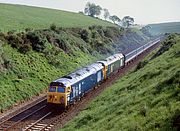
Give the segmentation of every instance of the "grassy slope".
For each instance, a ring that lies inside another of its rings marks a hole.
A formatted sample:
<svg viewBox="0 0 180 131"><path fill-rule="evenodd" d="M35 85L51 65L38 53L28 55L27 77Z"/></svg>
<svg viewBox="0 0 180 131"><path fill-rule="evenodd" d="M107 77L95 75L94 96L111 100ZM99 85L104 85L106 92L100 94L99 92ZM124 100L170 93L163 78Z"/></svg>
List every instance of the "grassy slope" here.
<svg viewBox="0 0 180 131"><path fill-rule="evenodd" d="M84 29L82 27L87 27L93 24L105 26L113 26L115 25L99 20L78 14L61 11L39 8L23 6L0 4L0 21L2 32L0 32L0 96L0 112L5 109L22 100L27 99L34 95L38 94L46 89L47 85L53 80L76 69L81 66L85 65L103 57L104 55L113 51L119 48L110 42L118 39L123 34L128 34L121 29L113 27L104 27L94 26ZM143 36L136 35L124 44L132 44L135 39L139 39L140 44L145 40ZM21 29L28 28L41 28L39 29L26 32ZM12 30L22 30L22 32L15 32L3 33L5 28L5 31ZM56 23L57 27L53 30L49 28L51 23ZM81 27L71 29L63 28L64 29L58 27ZM27 34L31 33L31 38L27 38ZM25 54L19 52L26 50ZM45 30L41 29L45 27Z"/></svg>
<svg viewBox="0 0 180 131"><path fill-rule="evenodd" d="M44 54L35 52L36 51L31 51L25 54L22 54L15 49L6 44L2 44L4 45L1 45L0 56L0 74L1 72L0 79L0 110L3 110L21 100L27 99L28 98L36 94L38 94L42 91L47 88L48 84L53 80L59 78L57 77L62 76L76 69L81 66L93 61L99 57L96 58L88 54L83 53L81 52L77 52L74 56L70 56L62 52L57 55L62 59L60 59L61 63L57 68L49 63ZM5 67L6 63L8 62L10 67Z"/></svg>
<svg viewBox="0 0 180 131"><path fill-rule="evenodd" d="M53 80L76 69L81 66L85 65L102 57L103 56L96 52L96 57L88 53L83 52L81 48L85 49L90 46L85 43L79 36L79 34L74 33L77 37L73 36L69 33L60 33L58 34L52 31L47 33L53 39L60 40L61 45L62 43L65 47L69 46L68 50L73 51L71 55L66 53L62 49L58 48L58 44L55 42L49 43L46 38L44 42L47 47L43 52L47 53L40 53L36 51L32 50L25 54L20 53L16 48L12 48L11 46L7 44L9 42L4 39L0 40L0 90L0 111L4 111L3 110L22 100L29 98L34 95L38 94L46 89L47 85ZM16 5L0 4L0 31L5 32L11 30L19 30L24 31L25 27L26 28L40 29L43 33L42 28L49 28L52 23L54 23L59 27L87 27L91 25L114 26L113 24L86 16L80 14L56 10ZM24 43L25 39L20 37L23 32L19 34L12 34L16 41L11 42L18 46L19 44L26 45L31 43ZM7 37L9 35L5 33L1 33L0 35ZM50 61L55 61L56 60L57 64L55 65L51 64ZM40 38L41 33L38 33L37 37Z"/></svg>
<svg viewBox="0 0 180 131"><path fill-rule="evenodd" d="M180 33L180 22L170 22L172 23L167 23L153 24L148 25L152 27L150 30L151 32L156 34L159 33Z"/></svg>
<svg viewBox="0 0 180 131"><path fill-rule="evenodd" d="M85 130L83 131L90 130L115 130L113 131L122 130L138 131L143 130L155 130L166 131L173 130L173 121L177 123L176 117L180 115L180 92L179 87L180 79L180 36L176 36L175 40L172 40L178 42L166 52L152 60L146 65L144 67L125 76L121 79L99 96L85 109L73 120L67 125L62 130Z"/></svg>
<svg viewBox="0 0 180 131"><path fill-rule="evenodd" d="M58 26L65 27L86 27L92 25L112 26L114 26L113 24L100 20L96 19L80 14L63 11L50 9L42 8L30 7L28 6L16 5L0 4L0 26L1 24L0 30L5 31L18 29L33 28L37 29L45 28L49 27L50 24L54 23Z"/></svg>

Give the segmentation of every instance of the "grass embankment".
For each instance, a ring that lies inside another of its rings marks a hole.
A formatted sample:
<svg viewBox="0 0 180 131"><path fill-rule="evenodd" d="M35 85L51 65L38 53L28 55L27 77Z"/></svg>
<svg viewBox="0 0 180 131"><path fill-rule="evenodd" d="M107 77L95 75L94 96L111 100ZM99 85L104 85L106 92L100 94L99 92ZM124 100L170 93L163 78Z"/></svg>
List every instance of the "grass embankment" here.
<svg viewBox="0 0 180 131"><path fill-rule="evenodd" d="M56 10L16 5L0 4L0 25L1 23L0 32L0 107L1 112L16 103L29 98L34 95L36 95L45 90L48 85L51 81L72 71L82 66L120 50L120 49L124 49L134 42L141 45L143 41L149 40L145 36L129 30L127 31L121 28L119 28L110 23L79 14ZM122 39L118 39L122 37L126 37L121 44ZM129 33L131 33L131 38L127 38ZM122 47L122 45L127 45Z"/></svg>
<svg viewBox="0 0 180 131"><path fill-rule="evenodd" d="M86 27L94 25L109 26L115 26L115 25L105 21L99 19L95 19L81 14L63 11L50 9L33 7L20 5L16 5L0 4L0 30L4 31L2 32L7 32L10 30L23 30L27 28L31 28L38 29L47 28L53 23L60 27Z"/></svg>
<svg viewBox="0 0 180 131"><path fill-rule="evenodd" d="M89 130L115 130L113 131L122 130L138 131L145 130L161 130L159 131L179 130L176 128L180 128L180 63L180 35L175 35L169 37L162 45L158 52L146 59L146 62L141 62L136 69L122 78L96 98L93 102L68 124L62 129L63 131L72 130L84 131Z"/></svg>
<svg viewBox="0 0 180 131"><path fill-rule="evenodd" d="M152 34L167 33L180 33L180 22L168 22L170 23L166 23L152 24L148 25L151 27L150 31Z"/></svg>
<svg viewBox="0 0 180 131"><path fill-rule="evenodd" d="M36 95L45 90L50 82L55 79L66 74L71 72L77 68L92 62L103 57L108 54L112 53L116 50L112 46L112 42L115 38L120 36L123 32L123 30L114 27L110 27L92 26L86 29L78 28L62 28L52 25L49 29L33 30L27 30L23 32L17 33L11 31L7 33L0 33L0 74L0 110L2 111L7 108L19 101L30 98L31 96Z"/></svg>

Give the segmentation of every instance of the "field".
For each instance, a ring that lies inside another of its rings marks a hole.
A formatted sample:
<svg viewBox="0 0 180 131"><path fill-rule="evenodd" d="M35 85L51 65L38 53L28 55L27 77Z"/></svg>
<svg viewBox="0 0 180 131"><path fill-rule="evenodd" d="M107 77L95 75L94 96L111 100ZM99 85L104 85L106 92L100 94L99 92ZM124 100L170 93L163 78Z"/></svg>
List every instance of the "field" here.
<svg viewBox="0 0 180 131"><path fill-rule="evenodd" d="M10 30L23 30L26 28L31 28L38 29L47 28L53 23L61 27L85 27L93 25L110 26L114 26L113 24L97 19L92 18L81 14L68 12L64 11L50 9L42 8L31 7L29 6L16 5L0 4L0 26L1 24L0 30L3 30L1 31L6 32Z"/></svg>
<svg viewBox="0 0 180 131"><path fill-rule="evenodd" d="M106 90L99 96L86 108L76 117L70 122L61 130L66 131L76 130L80 131L95 130L102 131L107 130L118 131L116 130L129 131L142 131L147 130L168 131L179 130L176 128L180 128L179 120L180 114L180 73L180 36L177 35L173 35L168 37L166 41L162 43L162 47L155 52L150 55L143 61L132 71Z"/></svg>
<svg viewBox="0 0 180 131"><path fill-rule="evenodd" d="M172 23L167 23L153 24L148 25L152 27L151 30L150 28L151 33L155 34L164 33L180 33L180 22L170 22Z"/></svg>

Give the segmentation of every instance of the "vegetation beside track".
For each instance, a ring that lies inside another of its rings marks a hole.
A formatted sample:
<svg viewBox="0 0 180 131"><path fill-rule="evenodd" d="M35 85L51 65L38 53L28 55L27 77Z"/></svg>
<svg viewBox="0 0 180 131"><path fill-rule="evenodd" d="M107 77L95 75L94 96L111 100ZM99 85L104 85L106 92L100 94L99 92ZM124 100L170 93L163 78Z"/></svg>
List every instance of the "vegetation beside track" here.
<svg viewBox="0 0 180 131"><path fill-rule="evenodd" d="M36 95L45 90L50 82L55 79L66 74L71 72L76 69L82 66L104 57L120 50L128 48L131 45L138 45L146 42L149 38L142 34L141 35L136 32L128 31L121 28L112 27L92 26L85 28L62 28L52 24L50 28L44 29L40 29L36 30L28 29L22 32L10 31L6 33L0 32L0 74L1 72L0 81L0 110L3 112L4 109L6 109L16 103L25 99L31 98L31 96ZM127 41L124 40L129 38L126 36L131 36L131 38Z"/></svg>
<svg viewBox="0 0 180 131"><path fill-rule="evenodd" d="M130 47L135 47L148 41L150 37L147 36L140 31L133 31L129 29L127 30L118 27L110 23L79 14L49 9L15 5L0 4L0 9L1 13L0 16L1 20L0 35L0 74L1 72L0 81L0 110L2 113L4 109L6 109L19 102L29 98L34 95L38 95L41 91L45 91L48 85L51 81L72 71L82 66L107 56L115 52L124 50Z"/></svg>
<svg viewBox="0 0 180 131"><path fill-rule="evenodd" d="M152 54L142 62L131 72L119 80L114 85L110 87L99 96L86 108L83 111L61 130L65 131L72 130L97 130L101 131L108 130L128 130L132 131L151 130L167 131L172 130L180 130L180 84L180 62L180 35L170 35L162 44L161 48L156 52Z"/></svg>

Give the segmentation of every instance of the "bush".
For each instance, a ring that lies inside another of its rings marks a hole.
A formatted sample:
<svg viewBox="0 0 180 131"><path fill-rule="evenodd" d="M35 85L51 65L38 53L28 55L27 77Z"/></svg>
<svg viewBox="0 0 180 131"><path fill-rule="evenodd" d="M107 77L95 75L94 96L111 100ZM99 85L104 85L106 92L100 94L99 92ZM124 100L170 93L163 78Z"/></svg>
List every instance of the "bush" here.
<svg viewBox="0 0 180 131"><path fill-rule="evenodd" d="M26 28L25 31L28 32L33 31L33 28Z"/></svg>
<svg viewBox="0 0 180 131"><path fill-rule="evenodd" d="M136 67L134 71L135 72L140 69L144 67L148 62L149 61L140 61Z"/></svg>
<svg viewBox="0 0 180 131"><path fill-rule="evenodd" d="M27 36L27 40L28 38L32 44L32 49L38 52L43 52L43 51L45 48L45 39L43 35L42 35L37 31L35 32L28 32Z"/></svg>
<svg viewBox="0 0 180 131"><path fill-rule="evenodd" d="M174 34L170 35L166 38L166 40L162 42L162 46L158 51L151 59L153 59L159 56L170 49L175 43L176 45L175 36Z"/></svg>
<svg viewBox="0 0 180 131"><path fill-rule="evenodd" d="M11 68L11 61L5 53L2 53L1 55L3 63L2 63L4 67L4 68L9 69Z"/></svg>
<svg viewBox="0 0 180 131"><path fill-rule="evenodd" d="M50 29L54 31L56 31L56 27L57 28L55 24L54 23L50 25Z"/></svg>
<svg viewBox="0 0 180 131"><path fill-rule="evenodd" d="M178 130L180 130L180 110L176 110L172 118L172 123L173 127L174 127Z"/></svg>
<svg viewBox="0 0 180 131"><path fill-rule="evenodd" d="M0 33L0 41L5 41L5 34L1 32Z"/></svg>
<svg viewBox="0 0 180 131"><path fill-rule="evenodd" d="M7 34L10 35L15 33L17 31L15 30L10 30L12 31L8 31Z"/></svg>
<svg viewBox="0 0 180 131"><path fill-rule="evenodd" d="M89 32L85 29L84 29L80 32L81 38L82 39L86 42L88 43L89 41Z"/></svg>
<svg viewBox="0 0 180 131"><path fill-rule="evenodd" d="M6 38L8 42L8 44L9 44L14 48L15 48L19 49L21 45L23 42L23 40L21 39L22 38L14 34L9 34Z"/></svg>
<svg viewBox="0 0 180 131"><path fill-rule="evenodd" d="M143 116L146 116L147 112L148 109L146 105L142 105L144 106L141 106L140 110L140 114Z"/></svg>
<svg viewBox="0 0 180 131"><path fill-rule="evenodd" d="M22 44L22 45L19 49L20 52L25 54L26 53L31 50L32 50L32 46L29 44Z"/></svg>

